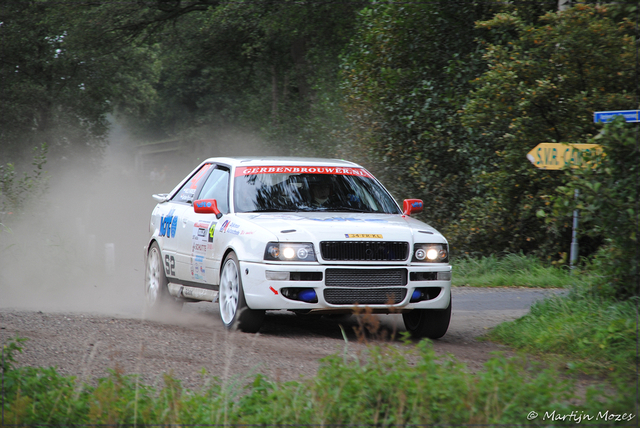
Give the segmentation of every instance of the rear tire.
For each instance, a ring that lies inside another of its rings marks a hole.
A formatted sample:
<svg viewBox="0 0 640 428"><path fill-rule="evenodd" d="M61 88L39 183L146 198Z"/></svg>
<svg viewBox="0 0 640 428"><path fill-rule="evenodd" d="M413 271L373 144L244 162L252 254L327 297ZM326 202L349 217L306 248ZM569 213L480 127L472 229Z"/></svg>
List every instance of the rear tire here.
<svg viewBox="0 0 640 428"><path fill-rule="evenodd" d="M221 319L226 329L232 331L238 329L243 332L254 333L259 330L263 322L265 314L265 310L252 310L247 306L242 285L241 272L237 258L234 253L230 253L224 261L221 275L218 300Z"/></svg>
<svg viewBox="0 0 640 428"><path fill-rule="evenodd" d="M145 302L144 309L146 314L158 315L167 309L178 311L182 310L183 302L170 295L168 288L168 281L164 269L164 265L162 261L162 255L158 244L154 242L150 247L147 257L145 273Z"/></svg>
<svg viewBox="0 0 640 428"><path fill-rule="evenodd" d="M406 329L410 332L411 336L418 339L421 338L438 339L444 336L447 332L451 317L452 304L450 299L449 306L445 309L415 309L402 315Z"/></svg>

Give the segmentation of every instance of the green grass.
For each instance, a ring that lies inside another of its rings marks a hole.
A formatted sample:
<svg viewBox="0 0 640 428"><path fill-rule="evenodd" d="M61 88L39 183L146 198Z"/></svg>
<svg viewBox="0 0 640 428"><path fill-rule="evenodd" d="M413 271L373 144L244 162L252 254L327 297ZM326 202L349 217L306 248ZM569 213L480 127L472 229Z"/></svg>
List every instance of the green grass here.
<svg viewBox="0 0 640 428"><path fill-rule="evenodd" d="M569 290L568 296L554 296L535 303L527 315L517 320L501 324L489 333L488 338L523 351L559 361L571 368L590 373L606 374L609 378L623 376L631 378L636 369L637 329L637 307L635 300L619 301L603 297L595 291L594 280L598 275L593 266L587 266L588 270L576 269L572 276L565 267L546 265L537 258L520 254L510 254L503 257L490 256L477 259L466 257L453 260L453 285L484 286L506 286L564 288Z"/></svg>
<svg viewBox="0 0 640 428"><path fill-rule="evenodd" d="M631 377L636 371L637 335L637 307L635 301L617 301L599 297L588 291L588 287L576 287L565 297L554 296L535 303L528 314L519 319L499 325L488 335L491 339L531 353L542 355L560 355L569 360L569 366L579 368L584 371L593 371Z"/></svg>
<svg viewBox="0 0 640 428"><path fill-rule="evenodd" d="M456 286L489 287L527 287L550 288L564 288L570 285L586 283L585 279L578 276L572 276L567 269L546 265L535 257L518 254L509 254L502 257L493 256L478 258L462 257L454 259L451 263L453 267L453 273L452 284Z"/></svg>
<svg viewBox="0 0 640 428"><path fill-rule="evenodd" d="M492 424L549 425L549 419L543 419L544 412L556 411L558 415L606 409L615 414L633 411L633 395L625 391L608 396L600 389L592 389L584 396L577 398L573 381L553 370L544 368L525 359L496 356L488 361L480 372L472 374L468 368L450 357L437 358L429 341L392 346L370 346L365 353L354 356L348 352L323 358L319 373L314 378L291 382L274 382L260 375L253 378L236 378L233 382L222 383L216 378L210 378L207 387L196 392L183 388L177 380L165 374L163 386L158 389L142 384L136 375L127 375L114 371L95 386L81 385L72 377L63 377L52 368L15 368L10 357L20 349L14 340L4 345L3 381L3 424L19 426L41 424L59 426L98 424L139 426L180 424L265 425L286 424L290 426L343 424L374 425L378 426ZM537 411L541 417L534 420L526 419L530 411Z"/></svg>

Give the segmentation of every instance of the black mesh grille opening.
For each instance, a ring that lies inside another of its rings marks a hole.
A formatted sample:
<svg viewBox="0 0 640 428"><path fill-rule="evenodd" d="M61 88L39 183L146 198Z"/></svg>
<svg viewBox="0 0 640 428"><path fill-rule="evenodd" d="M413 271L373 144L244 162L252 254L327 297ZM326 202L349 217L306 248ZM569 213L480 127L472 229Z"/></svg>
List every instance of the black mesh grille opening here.
<svg viewBox="0 0 640 428"><path fill-rule="evenodd" d="M411 271L410 276L411 281L433 281L437 280L438 273L436 272L412 272Z"/></svg>
<svg viewBox="0 0 640 428"><path fill-rule="evenodd" d="M329 261L402 261L407 259L409 254L409 244L406 242L390 242L368 241L325 241L320 243L322 259Z"/></svg>
<svg viewBox="0 0 640 428"><path fill-rule="evenodd" d="M294 281L321 281L323 277L322 272L290 272L290 276L289 280Z"/></svg>
<svg viewBox="0 0 640 428"><path fill-rule="evenodd" d="M375 287L406 286L407 282L407 270L400 268L398 269L326 269L325 274L325 285L334 287L368 288Z"/></svg>
<svg viewBox="0 0 640 428"><path fill-rule="evenodd" d="M349 289L327 288L324 292L325 301L330 304L334 304L338 305L343 304L360 304L364 305L369 304L397 304L403 301L406 296L407 290L403 288L389 288L367 289Z"/></svg>

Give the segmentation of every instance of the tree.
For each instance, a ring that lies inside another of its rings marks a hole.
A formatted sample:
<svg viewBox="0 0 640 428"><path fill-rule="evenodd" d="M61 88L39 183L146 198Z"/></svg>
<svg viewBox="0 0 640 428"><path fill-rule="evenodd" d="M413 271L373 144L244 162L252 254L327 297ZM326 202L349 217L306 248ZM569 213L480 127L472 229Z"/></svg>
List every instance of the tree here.
<svg viewBox="0 0 640 428"><path fill-rule="evenodd" d="M96 6L75 2L33 1L7 2L0 10L0 35L2 39L2 49L0 53L1 96L3 101L0 108L0 143L3 147L0 162L17 161L33 147L45 144L49 147L49 154L55 158L76 158L86 155L94 158L99 155L108 126L106 116L121 99L143 99L151 94L143 79L149 78L147 52L132 46L123 47L116 51L93 36L98 27L95 22L86 21L87 12Z"/></svg>
<svg viewBox="0 0 640 428"><path fill-rule="evenodd" d="M350 43L342 65L343 88L346 98L346 110L351 123L352 136L358 143L351 149L368 163L399 198L419 197L425 200L425 219L442 228L457 218L464 203L475 191L475 186L467 178L481 167L486 149L479 131L461 126L459 112L470 89L469 81L484 72L480 46L474 41L484 31L473 26L476 20L489 18L497 9L498 3L431 1L414 3L398 2L372 5L360 13L358 33Z"/></svg>
<svg viewBox="0 0 640 428"><path fill-rule="evenodd" d="M619 16L619 11L611 6L578 5L564 12L546 14L537 25L527 24L515 13L503 13L477 25L496 34L507 32L518 36L512 41L487 43L485 56L490 68L474 82L476 86L464 108L463 123L468 127L480 130L491 143L491 155L486 161L486 170L478 177L484 193L469 201L458 224L460 232L456 237L467 251L513 251L536 252L549 255L568 247L570 222L559 228L549 228L537 214L541 211L548 214L551 210L549 197L565 180L564 174L535 169L526 159L526 153L542 142L582 143L597 133L597 127L593 122L593 112L599 110L633 108L636 84L634 75L635 53L633 38L633 22L628 19L614 20L612 16Z"/></svg>
<svg viewBox="0 0 640 428"><path fill-rule="evenodd" d="M181 136L207 144L210 133L210 128L245 127L259 131L271 141L277 141L279 146L292 153L331 152L329 132L339 118L337 82L338 54L353 31L353 15L362 6L357 2L336 3L315 1L291 2L265 0L220 4L200 13L184 16L154 36L160 50L161 76L155 87L159 96L158 101L150 113L145 115L141 129L161 129L165 136Z"/></svg>

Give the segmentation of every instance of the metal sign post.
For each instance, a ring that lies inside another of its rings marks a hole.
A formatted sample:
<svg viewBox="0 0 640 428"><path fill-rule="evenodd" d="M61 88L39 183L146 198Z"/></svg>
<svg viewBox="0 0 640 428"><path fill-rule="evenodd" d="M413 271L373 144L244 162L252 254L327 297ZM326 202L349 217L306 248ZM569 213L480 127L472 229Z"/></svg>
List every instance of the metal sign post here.
<svg viewBox="0 0 640 428"><path fill-rule="evenodd" d="M527 154L527 159L537 168L548 170L559 170L567 166L574 168L578 168L583 166L582 158L584 153L590 151L602 152L602 146L595 144L574 144L552 143L540 143ZM617 110L615 111L606 111L594 112L594 123L606 123L611 121L618 116L622 116L627 123L640 123L640 110ZM578 244L577 235L579 215L577 208L573 212L573 220L572 239L570 253L570 266L572 271L578 259ZM574 195L577 202L579 196L579 192L576 188Z"/></svg>
<svg viewBox="0 0 640 428"><path fill-rule="evenodd" d="M573 220L572 239L570 251L570 268L572 272L578 259L578 255L579 249L577 237L578 223L578 209L576 208L573 212ZM575 189L574 197L577 203L579 195L579 190Z"/></svg>
<svg viewBox="0 0 640 428"><path fill-rule="evenodd" d="M584 153L594 151L597 153L602 152L602 146L595 144L575 144L553 143L540 143L527 154L527 158L536 168L547 170L560 170L567 166L574 168L578 168L584 166L583 157ZM578 259L579 248L577 237L579 214L576 208L573 212L572 238L570 250L570 269L573 270ZM579 195L577 188L574 195L577 202Z"/></svg>

